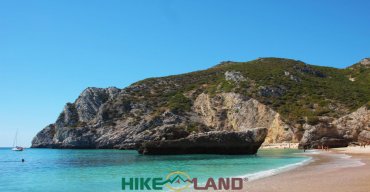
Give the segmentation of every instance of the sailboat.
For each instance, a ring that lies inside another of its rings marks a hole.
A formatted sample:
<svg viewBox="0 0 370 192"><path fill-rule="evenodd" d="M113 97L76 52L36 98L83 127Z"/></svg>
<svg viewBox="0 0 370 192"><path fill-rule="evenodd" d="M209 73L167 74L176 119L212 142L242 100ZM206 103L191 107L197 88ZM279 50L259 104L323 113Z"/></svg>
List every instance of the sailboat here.
<svg viewBox="0 0 370 192"><path fill-rule="evenodd" d="M12 150L15 151L22 151L25 149L23 147L17 146L17 141L18 131L17 129L16 134L13 142L13 146Z"/></svg>

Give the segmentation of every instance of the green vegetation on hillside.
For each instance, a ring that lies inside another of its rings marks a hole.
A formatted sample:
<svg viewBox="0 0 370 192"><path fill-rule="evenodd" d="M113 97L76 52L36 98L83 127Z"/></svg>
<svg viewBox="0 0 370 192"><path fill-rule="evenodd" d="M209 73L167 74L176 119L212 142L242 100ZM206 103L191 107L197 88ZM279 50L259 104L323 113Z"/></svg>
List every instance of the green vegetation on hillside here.
<svg viewBox="0 0 370 192"><path fill-rule="evenodd" d="M138 100L145 98L145 103L152 104L158 108L164 106L175 112L185 112L190 110L195 97L201 93L207 93L213 96L218 93L227 92L234 92L239 93L248 97L252 97L269 106L278 112L291 123L296 123L301 124L305 122L312 124L318 123L320 116L339 117L367 104L370 100L370 71L368 67L357 64L345 69L309 65L299 61L289 59L273 58L263 58L247 62L224 62L210 69L179 75L157 78L151 78L138 82L133 85L141 87L135 95ZM241 74L247 80L239 82L227 81L225 78L225 71L235 71ZM350 78L356 79L352 82Z"/></svg>
<svg viewBox="0 0 370 192"><path fill-rule="evenodd" d="M191 107L191 101L181 93L178 93L171 97L170 98L168 102L168 106L171 111L178 112L182 112L189 111Z"/></svg>

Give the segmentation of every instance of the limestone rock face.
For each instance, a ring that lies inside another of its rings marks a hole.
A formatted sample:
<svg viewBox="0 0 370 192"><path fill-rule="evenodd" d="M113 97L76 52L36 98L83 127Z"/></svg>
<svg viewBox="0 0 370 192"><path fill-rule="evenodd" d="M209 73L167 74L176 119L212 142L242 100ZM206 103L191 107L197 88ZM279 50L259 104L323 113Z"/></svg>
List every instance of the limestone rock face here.
<svg viewBox="0 0 370 192"><path fill-rule="evenodd" d="M49 126L37 134L33 141L32 147L73 148L104 148L137 149L144 141L152 141L171 140L185 138L193 132L198 133L202 133L212 131L247 131L253 128L260 127L267 127L269 132L265 142L271 142L292 141L293 133L288 125L284 123L279 114L254 99L244 97L239 94L231 93L227 93L219 94L214 97L204 94L199 94L196 99L190 112L183 114L177 114L170 111L165 111L157 115L153 115L153 109L142 103L131 102L126 104L116 103L117 98L124 97L128 97L126 90L121 91L115 90L103 90L99 89L100 93L92 92L86 89L75 102L67 104L56 123ZM110 119L114 119L117 114L122 114L123 118L112 121L113 120L105 121L107 110L118 108L114 114L109 111ZM86 113L86 115L80 115Z"/></svg>
<svg viewBox="0 0 370 192"><path fill-rule="evenodd" d="M338 132L339 135L343 135L343 137L352 141L357 140L358 135L359 135L362 130L370 130L370 109L369 111L366 107L362 107L357 110L334 121L333 124L337 128Z"/></svg>
<svg viewBox="0 0 370 192"><path fill-rule="evenodd" d="M366 66L370 66L370 58L366 58L360 61L361 66L362 65Z"/></svg>
<svg viewBox="0 0 370 192"><path fill-rule="evenodd" d="M236 71L226 71L225 74L225 79L228 81L232 81L238 83L244 81L246 81L246 79L240 72Z"/></svg>
<svg viewBox="0 0 370 192"><path fill-rule="evenodd" d="M370 131L366 130L364 130L359 134L358 139L359 142L363 142L370 143Z"/></svg>
<svg viewBox="0 0 370 192"><path fill-rule="evenodd" d="M87 122L93 119L96 115L99 110L100 106L110 99L111 99L121 90L119 89L114 87L106 88L107 89L101 88L95 88L91 87L84 90L76 101L75 103L75 107L77 111L79 119L79 121L86 122Z"/></svg>
<svg viewBox="0 0 370 192"><path fill-rule="evenodd" d="M55 125L51 124L52 125L49 125L40 131L34 138L32 142L32 147L41 148L52 148L53 146L53 140L55 133Z"/></svg>
<svg viewBox="0 0 370 192"><path fill-rule="evenodd" d="M334 148L347 147L348 145L348 141L345 139L332 138L324 137L323 137L319 140L315 141L311 143L311 148L320 148L325 147Z"/></svg>
<svg viewBox="0 0 370 192"><path fill-rule="evenodd" d="M81 149L90 148L96 148L95 145L94 139L95 135L91 132L89 128L85 127L80 127L76 128L57 128L55 136L54 135L54 140L55 146L58 146L58 148L77 148Z"/></svg>
<svg viewBox="0 0 370 192"><path fill-rule="evenodd" d="M200 94L194 102L193 109L197 114L200 119L200 122L210 127L214 127L216 130L245 131L252 128L261 127L266 127L269 131L265 142L276 142L289 141L293 140L294 134L290 127L282 121L279 114L274 111L270 108L254 99L245 97L239 94L233 93L223 93L212 97L206 94Z"/></svg>
<svg viewBox="0 0 370 192"><path fill-rule="evenodd" d="M91 87L84 90L80 95L77 100L73 103L67 103L63 111L60 115L56 122L56 127L70 127L77 126L79 122L80 124L84 124L94 119L98 112L100 107L106 102L116 96L120 89L112 87L104 89L102 88L95 88Z"/></svg>
<svg viewBox="0 0 370 192"><path fill-rule="evenodd" d="M314 126L306 124L304 126L305 131L303 136L300 142L300 147L308 147L317 148L317 147L325 144L330 147L348 146L348 142L357 141L359 138L359 134L364 130L368 130L370 127L370 111L364 106L353 112L337 119L321 119L320 123ZM367 134L363 134L364 137ZM326 138L323 141L322 138Z"/></svg>
<svg viewBox="0 0 370 192"><path fill-rule="evenodd" d="M62 112L55 123L48 126L38 133L32 142L32 147L67 148L95 148L96 144L94 139L99 136L92 127L87 125L89 123L95 118L101 106L110 99L114 98L119 93L120 89L112 87L104 89L102 88L95 88L91 87L84 90L74 103L67 103Z"/></svg>
<svg viewBox="0 0 370 192"><path fill-rule="evenodd" d="M146 142L138 149L139 153L147 155L160 155L193 154L255 154L263 142L267 134L267 128L256 128L241 132L217 131L213 131L205 133L193 134L187 137L179 139L173 140L152 141Z"/></svg>
<svg viewBox="0 0 370 192"><path fill-rule="evenodd" d="M77 110L74 104L70 103L67 103L63 111L58 118L56 122L56 125L57 127L72 126L76 125L79 122L79 118Z"/></svg>

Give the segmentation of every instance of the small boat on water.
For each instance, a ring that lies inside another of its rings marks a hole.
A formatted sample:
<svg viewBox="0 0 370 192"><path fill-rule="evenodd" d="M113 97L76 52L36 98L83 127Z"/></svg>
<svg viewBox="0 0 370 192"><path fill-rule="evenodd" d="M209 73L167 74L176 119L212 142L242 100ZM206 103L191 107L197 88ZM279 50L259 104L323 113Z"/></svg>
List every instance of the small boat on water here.
<svg viewBox="0 0 370 192"><path fill-rule="evenodd" d="M14 151L22 151L25 149L22 147L16 146L11 149Z"/></svg>
<svg viewBox="0 0 370 192"><path fill-rule="evenodd" d="M24 148L17 145L17 141L18 131L17 129L16 133L13 143L12 151L23 151L24 149Z"/></svg>

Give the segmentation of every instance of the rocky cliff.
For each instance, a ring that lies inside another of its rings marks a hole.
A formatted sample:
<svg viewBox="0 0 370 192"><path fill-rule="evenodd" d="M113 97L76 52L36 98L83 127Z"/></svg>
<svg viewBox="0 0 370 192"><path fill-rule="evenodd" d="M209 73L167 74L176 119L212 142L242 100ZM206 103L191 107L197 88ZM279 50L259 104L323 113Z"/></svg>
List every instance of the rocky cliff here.
<svg viewBox="0 0 370 192"><path fill-rule="evenodd" d="M290 141L294 140L293 130L282 120L279 114L267 106L252 98L248 98L236 93L223 93L212 96L203 93L198 95L193 104L193 111L197 114L198 122L200 123L218 130L241 131L246 131L252 128L259 127L264 127L268 128L268 134L266 139L268 143L277 142Z"/></svg>
<svg viewBox="0 0 370 192"><path fill-rule="evenodd" d="M349 114L344 116L337 119L329 118L321 118L319 123L316 125L311 125L305 124L304 127L305 131L303 137L300 142L301 147L305 146L311 148L318 148L322 146L337 147L343 147L348 146L349 142L359 141L359 136L361 132L363 136L361 140L366 140L366 130L370 130L370 110L366 107L362 107L357 110Z"/></svg>
<svg viewBox="0 0 370 192"><path fill-rule="evenodd" d="M32 142L32 147L65 148L104 148L137 149L145 142L173 141L187 138L193 135L211 132L247 132L251 129L261 127L267 128L267 134L265 142L300 142L301 146L316 147L325 144L332 146L344 146L353 141L357 141L361 132L369 129L370 87L370 75L367 58L356 64L344 69L339 69L309 65L297 60L274 58L261 58L256 60L247 62L224 62L209 69L181 75L147 79L133 84L123 89L113 88L88 88L72 103L67 103L56 122L47 126L36 135Z"/></svg>

